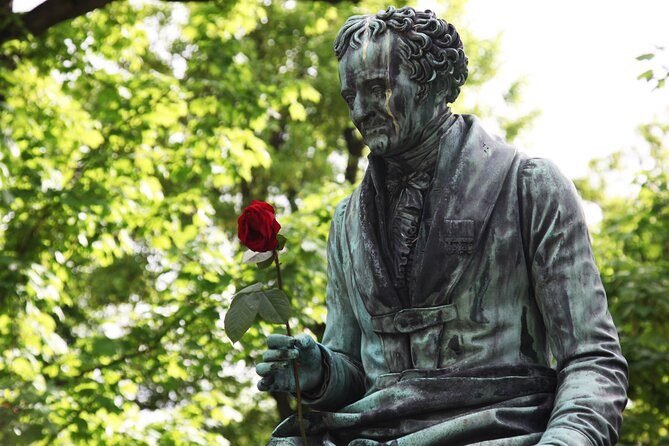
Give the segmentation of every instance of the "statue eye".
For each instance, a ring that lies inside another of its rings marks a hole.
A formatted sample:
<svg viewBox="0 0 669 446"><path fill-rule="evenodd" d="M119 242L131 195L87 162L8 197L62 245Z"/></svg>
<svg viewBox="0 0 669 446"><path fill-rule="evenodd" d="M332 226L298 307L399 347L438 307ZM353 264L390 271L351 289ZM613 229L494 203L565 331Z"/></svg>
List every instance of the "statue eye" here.
<svg viewBox="0 0 669 446"><path fill-rule="evenodd" d="M373 86L372 84L371 90L372 94L377 95L381 95L385 93L385 87L380 84L374 84Z"/></svg>
<svg viewBox="0 0 669 446"><path fill-rule="evenodd" d="M344 99L350 108L352 108L354 104L355 96L353 95L348 95L344 96Z"/></svg>

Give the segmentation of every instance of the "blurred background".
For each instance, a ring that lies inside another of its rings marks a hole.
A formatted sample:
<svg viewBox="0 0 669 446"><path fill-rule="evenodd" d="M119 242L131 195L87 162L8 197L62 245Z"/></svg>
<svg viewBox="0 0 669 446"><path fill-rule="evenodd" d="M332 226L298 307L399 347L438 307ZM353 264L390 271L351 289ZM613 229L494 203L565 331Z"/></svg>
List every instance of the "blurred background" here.
<svg viewBox="0 0 669 446"><path fill-rule="evenodd" d="M235 345L224 335L222 322L234 291L256 281L272 282L273 272L243 265L236 235L236 217L253 198L273 203L288 243L282 256L285 287L295 310L290 325L319 337L323 333L326 237L334 206L360 182L368 154L340 98L333 39L340 26L352 14L376 12L388 5L377 0L214 0L208 1L0 0L0 445L263 445L280 419L293 411L294 402L281 395L264 395L255 390L254 364L267 334L284 330L259 322ZM530 154L553 159L576 184L584 200L598 262L632 376L620 445L669 445L669 102L668 3L663 1L618 2L604 1L455 0L417 2L458 27L470 60L470 77L453 110L480 115L488 129Z"/></svg>

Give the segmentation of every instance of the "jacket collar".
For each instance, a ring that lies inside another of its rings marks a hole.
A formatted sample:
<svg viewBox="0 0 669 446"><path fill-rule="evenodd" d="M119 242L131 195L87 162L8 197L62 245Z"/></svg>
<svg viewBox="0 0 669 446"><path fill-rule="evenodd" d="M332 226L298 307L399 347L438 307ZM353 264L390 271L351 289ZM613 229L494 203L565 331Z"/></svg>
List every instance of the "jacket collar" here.
<svg viewBox="0 0 669 446"><path fill-rule="evenodd" d="M475 252L515 155L515 150L485 133L476 117L464 115L456 117L441 139L436 170L432 186L426 199L415 255L416 274L412 294L411 307L426 307L450 302L453 289ZM393 284L383 257L385 238L380 235L385 233L384 190L381 167L376 160L370 159L370 165L360 186L354 193L346 212L347 242L356 286L368 311L373 315L388 314L402 309L402 302Z"/></svg>

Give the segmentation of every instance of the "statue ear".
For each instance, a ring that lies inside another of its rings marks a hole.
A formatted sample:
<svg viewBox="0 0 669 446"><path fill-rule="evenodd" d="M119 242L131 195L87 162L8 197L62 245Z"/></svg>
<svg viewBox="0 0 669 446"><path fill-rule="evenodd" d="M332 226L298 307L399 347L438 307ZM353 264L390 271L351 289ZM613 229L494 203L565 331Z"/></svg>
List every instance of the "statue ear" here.
<svg viewBox="0 0 669 446"><path fill-rule="evenodd" d="M432 87L435 89L435 104L444 104L448 95L449 86L449 82L447 76L441 76L434 80Z"/></svg>
<svg viewBox="0 0 669 446"><path fill-rule="evenodd" d="M427 97L431 92L432 89L430 84L429 84L424 83L420 85L419 90L417 95L417 99L418 103L423 103Z"/></svg>
<svg viewBox="0 0 669 446"><path fill-rule="evenodd" d="M435 94L435 104L444 104L448 93L448 83L446 79L442 77L438 77L431 82L423 84L421 84L420 89L417 96L418 101L422 102L426 99L429 94Z"/></svg>

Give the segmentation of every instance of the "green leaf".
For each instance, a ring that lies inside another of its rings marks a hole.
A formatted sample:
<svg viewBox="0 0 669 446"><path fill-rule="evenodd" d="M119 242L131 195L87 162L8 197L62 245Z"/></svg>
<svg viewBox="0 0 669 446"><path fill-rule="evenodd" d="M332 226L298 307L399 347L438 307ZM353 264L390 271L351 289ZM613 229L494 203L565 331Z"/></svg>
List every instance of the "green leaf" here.
<svg viewBox="0 0 669 446"><path fill-rule="evenodd" d="M260 293L258 310L261 318L267 322L276 324L285 323L287 322L290 315L290 304L287 296L281 289L271 289Z"/></svg>
<svg viewBox="0 0 669 446"><path fill-rule="evenodd" d="M278 245L277 248L278 251L282 250L285 246L287 241L286 237L280 234L277 234Z"/></svg>
<svg viewBox="0 0 669 446"><path fill-rule="evenodd" d="M644 79L648 81L649 81L652 79L653 75L653 71L651 70L647 70L639 75L637 78L638 79Z"/></svg>
<svg viewBox="0 0 669 446"><path fill-rule="evenodd" d="M643 60L649 60L654 58L655 56L655 54L651 53L645 53L647 54L643 54L637 57L636 60L642 61Z"/></svg>
<svg viewBox="0 0 669 446"><path fill-rule="evenodd" d="M233 343L239 341L244 334L248 331L258 314L259 298L257 293L243 293L239 292L233 299L224 319L224 328L227 335Z"/></svg>
<svg viewBox="0 0 669 446"><path fill-rule="evenodd" d="M257 263L258 268L260 269L264 269L270 267L274 262L274 257L272 257L264 261Z"/></svg>
<svg viewBox="0 0 669 446"><path fill-rule="evenodd" d="M237 342L246 333L253 323L258 313L267 323L279 324L287 322L290 312L290 303L285 293L278 289L262 290L262 283L256 283L239 291L234 297L224 319L224 328L227 335L233 342Z"/></svg>
<svg viewBox="0 0 669 446"><path fill-rule="evenodd" d="M261 283L255 283L251 285L240 290L236 293L235 292L235 296L238 296L244 294L254 293L258 291L262 290L263 284Z"/></svg>
<svg viewBox="0 0 669 446"><path fill-rule="evenodd" d="M321 93L309 84L304 84L300 86L300 94L303 99L316 103L320 101L321 97ZM328 26L330 25L325 25Z"/></svg>
<svg viewBox="0 0 669 446"><path fill-rule="evenodd" d="M306 119L307 115L305 107L299 102L294 102L289 106L288 110L292 120L297 121L303 121Z"/></svg>
<svg viewBox="0 0 669 446"><path fill-rule="evenodd" d="M242 259L242 263L246 264L253 263L257 263L264 262L269 259L273 258L274 252L272 251L260 252L256 252L251 250L247 250L243 255Z"/></svg>
<svg viewBox="0 0 669 446"><path fill-rule="evenodd" d="M92 351L96 356L112 356L118 352L119 346L117 342L113 340L106 338L100 337L98 338L94 338L91 343Z"/></svg>

